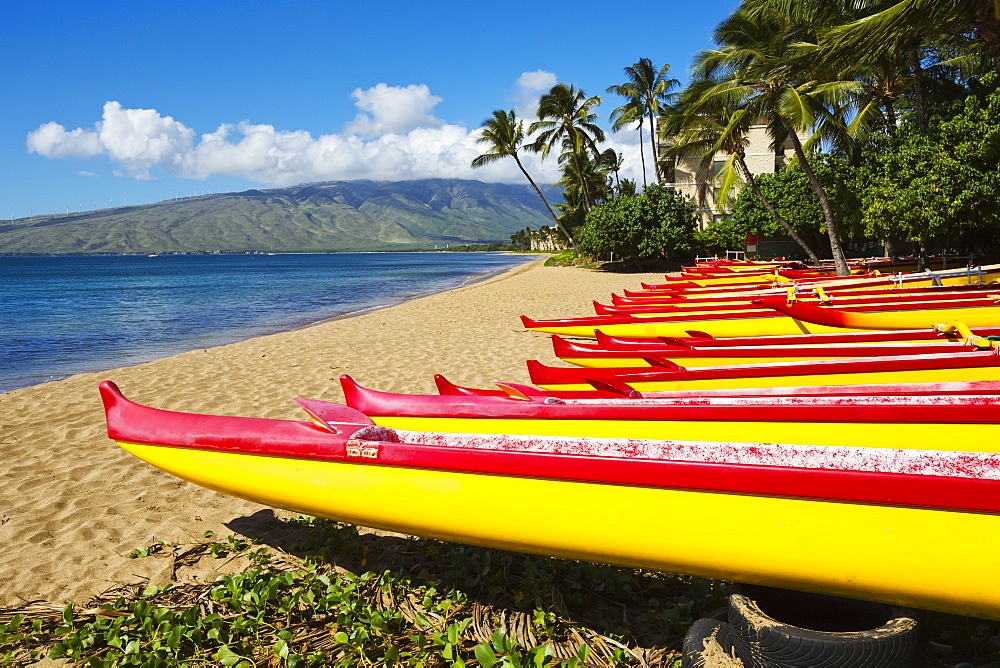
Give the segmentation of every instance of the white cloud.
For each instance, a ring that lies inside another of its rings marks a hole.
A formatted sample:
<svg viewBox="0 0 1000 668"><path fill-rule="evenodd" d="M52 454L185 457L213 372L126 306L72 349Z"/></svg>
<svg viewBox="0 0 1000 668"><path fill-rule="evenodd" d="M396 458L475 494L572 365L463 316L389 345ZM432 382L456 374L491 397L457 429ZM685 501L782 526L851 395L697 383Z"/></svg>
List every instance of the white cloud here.
<svg viewBox="0 0 1000 668"><path fill-rule="evenodd" d="M91 171L83 170L74 172L74 175L88 177L96 177L100 175L96 173Z"/></svg>
<svg viewBox="0 0 1000 668"><path fill-rule="evenodd" d="M104 106L103 121L97 125L101 143L111 159L122 166L128 174L140 179L150 179L149 170L156 166L175 172L175 165L191 147L194 131L168 116L162 116L154 109L123 109L119 102L107 102Z"/></svg>
<svg viewBox="0 0 1000 668"><path fill-rule="evenodd" d="M200 181L215 175L237 176L267 186L281 186L310 181L363 179L400 180L423 178L468 178L494 182L522 183L524 179L513 160L502 160L474 171L469 163L486 148L476 142L480 129L447 123L433 114L440 100L425 84L396 87L380 84L351 94L360 113L339 133L315 136L304 130L280 130L271 125L244 121L222 124L213 131L197 136L190 127L153 109L128 109L113 100L104 105L102 119L92 127L69 130L55 122L43 124L27 135L27 149L44 157L86 159L104 155L114 163L116 175L140 179L150 179L156 170ZM516 103L531 111L523 115L529 123L539 96L557 82L555 74L539 71L523 73L516 83ZM552 183L560 178L556 159L541 162L536 154L523 154L522 162L538 183ZM630 161L637 139L624 134L611 142Z"/></svg>
<svg viewBox="0 0 1000 668"><path fill-rule="evenodd" d="M444 122L433 116L434 107L443 99L431 94L428 86L424 84L395 87L381 83L367 90L355 89L350 96L361 111L352 122L347 124L346 132L367 137L376 137L386 133L407 132L416 128L441 126Z"/></svg>
<svg viewBox="0 0 1000 668"><path fill-rule="evenodd" d="M515 103L514 110L521 119L535 119L540 96L557 84L557 76L553 73L540 70L535 71L522 73L516 82Z"/></svg>
<svg viewBox="0 0 1000 668"><path fill-rule="evenodd" d="M64 158L69 157L81 160L94 157L103 153L103 148L97 133L79 128L67 132L63 126L53 122L48 122L28 134L26 141L28 150L49 158Z"/></svg>

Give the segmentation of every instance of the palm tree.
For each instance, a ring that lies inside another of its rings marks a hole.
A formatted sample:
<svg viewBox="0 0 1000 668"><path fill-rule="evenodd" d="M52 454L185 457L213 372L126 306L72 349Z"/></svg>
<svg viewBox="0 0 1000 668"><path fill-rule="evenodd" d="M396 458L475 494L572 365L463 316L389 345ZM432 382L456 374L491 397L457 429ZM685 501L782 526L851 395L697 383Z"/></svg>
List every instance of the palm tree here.
<svg viewBox="0 0 1000 668"><path fill-rule="evenodd" d="M613 110L611 117L614 131L618 131L634 122L639 132L640 154L644 187L648 184L646 166L643 132L644 132L645 110L640 98L637 94L636 96L630 97L627 103ZM609 91L616 87L609 87Z"/></svg>
<svg viewBox="0 0 1000 668"><path fill-rule="evenodd" d="M994 67L1000 73L1000 0L898 0L891 3L878 3L880 10L868 16L830 29L824 33L823 40L831 47L850 49L856 53L877 50L886 43L898 43L910 36L935 36L972 32L979 43L987 50L994 62ZM779 4L790 3L795 0L779 0Z"/></svg>
<svg viewBox="0 0 1000 668"><path fill-rule="evenodd" d="M926 131L926 115L924 96L924 47L928 41L962 41L965 52L970 53L969 42L974 40L980 48L974 57L957 59L969 62L982 60L979 56L988 54L995 70L1000 71L1000 0L824 0L743 0L741 8L755 14L777 12L797 24L809 26L815 34L815 40L821 48L821 59L828 64L845 69L881 69L888 61L899 67L898 61L903 60L903 65L892 79L908 69L918 130L922 133Z"/></svg>
<svg viewBox="0 0 1000 668"><path fill-rule="evenodd" d="M666 64L657 70L649 58L641 58L638 62L623 69L629 81L624 84L609 86L607 92L619 95L627 100L625 104L612 111L611 118L615 131L619 130L633 123L637 123L640 133L640 143L642 143L642 125L646 118L649 122L651 153L658 182L662 182L662 174L659 164L654 118L659 117L670 97L670 91L680 85L677 79L667 79L670 65ZM641 149L644 183L645 186L645 160Z"/></svg>
<svg viewBox="0 0 1000 668"><path fill-rule="evenodd" d="M540 198L554 221L566 238L571 247L576 249L576 244L573 238L564 227L542 193L521 162L518 152L523 146L525 136L522 120L518 119L514 111L495 110L491 118L486 119L482 125L482 132L476 142L489 145L489 150L473 159L471 166L477 168L495 162L508 156L513 157L518 167Z"/></svg>
<svg viewBox="0 0 1000 668"><path fill-rule="evenodd" d="M706 89L694 107L730 106L743 112L747 121L764 120L775 146L783 145L786 140L791 141L797 159L819 200L838 275L849 275L849 270L838 236L832 208L827 192L818 179L807 158L799 133L822 125L835 125L837 120L820 103L821 93L829 94L831 86L821 91L818 82L799 69L801 61L796 59L800 35L795 33L789 21L777 14L749 13L739 10L716 28L715 39L721 48L703 51L696 59L695 72L700 77L721 82Z"/></svg>
<svg viewBox="0 0 1000 668"><path fill-rule="evenodd" d="M573 86L560 83L541 96L537 113L539 120L530 125L529 134L538 133L536 140L526 148L541 153L543 160L557 144L562 148L561 161L571 161L578 177L584 212L589 211L594 202L584 175L586 170L585 165L591 155L596 157L600 153L596 143L605 141L605 133L594 122L598 116L591 110L602 102L599 96L587 97Z"/></svg>
<svg viewBox="0 0 1000 668"><path fill-rule="evenodd" d="M598 157L597 164L599 171L608 175L607 180L608 187L613 190L621 188L620 170L624 164L623 156L612 148L607 148ZM613 182L610 176L613 173L614 177Z"/></svg>
<svg viewBox="0 0 1000 668"><path fill-rule="evenodd" d="M721 152L729 155L719 175L721 179L719 203L724 206L738 179L743 180L774 219L803 250L813 264L820 264L820 259L812 248L778 212L761 191L753 174L745 161L745 153L748 142L749 118L744 110L717 106L710 110L703 107L696 113L690 109L691 104L699 99L702 92L716 83L708 80L694 80L681 95L681 102L675 112L662 117L660 129L661 138L671 143L665 154L677 160L694 155L699 156L701 168L706 171L711 167L716 156Z"/></svg>

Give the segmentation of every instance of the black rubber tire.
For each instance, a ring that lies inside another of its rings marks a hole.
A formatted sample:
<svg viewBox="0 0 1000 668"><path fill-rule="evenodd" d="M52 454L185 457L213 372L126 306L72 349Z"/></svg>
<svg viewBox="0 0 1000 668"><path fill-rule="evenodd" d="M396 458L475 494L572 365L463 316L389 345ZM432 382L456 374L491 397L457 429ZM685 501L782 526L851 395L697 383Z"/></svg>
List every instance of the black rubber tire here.
<svg viewBox="0 0 1000 668"><path fill-rule="evenodd" d="M728 623L713 617L700 618L690 627L683 641L681 663L681 668L712 668L720 665L720 652L729 656L735 656L735 649L732 629ZM736 665L736 659L730 665Z"/></svg>
<svg viewBox="0 0 1000 668"><path fill-rule="evenodd" d="M747 667L760 668L818 667L865 668L901 668L915 665L918 636L916 620L897 614L896 610L886 605L827 596L759 587L744 590L744 594L731 594L729 606L729 622L737 655ZM807 618L818 630L797 626L778 620L775 615L804 625ZM837 624L846 624L848 630L839 629Z"/></svg>

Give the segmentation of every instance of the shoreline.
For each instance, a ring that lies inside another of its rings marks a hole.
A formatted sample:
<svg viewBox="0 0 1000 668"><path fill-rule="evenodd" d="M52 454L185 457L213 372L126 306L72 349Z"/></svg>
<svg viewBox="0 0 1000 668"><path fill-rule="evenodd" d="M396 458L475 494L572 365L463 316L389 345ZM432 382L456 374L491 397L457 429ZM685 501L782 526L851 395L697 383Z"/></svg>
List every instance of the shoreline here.
<svg viewBox="0 0 1000 668"><path fill-rule="evenodd" d="M289 399L301 397L343 402L338 377L346 372L363 385L388 392L434 393L433 373L441 373L458 384L487 387L494 381L527 383L526 358L557 364L548 335L523 330L518 315L552 319L587 314L592 299L606 299L611 292L659 279L663 274L613 274L579 268L545 267L537 260L464 285L369 312L211 348L199 349L127 367L85 373L0 394L0 446L6 459L0 478L0 543L7 547L0 571L0 607L18 606L28 601L81 602L114 586L128 583L169 581L174 571L166 559L127 559L128 552L161 540L181 543L201 540L205 530L219 536L266 532L267 521L276 515L270 509L191 485L152 468L116 447L107 437L97 385L103 378L115 381L129 398L152 407L185 412L298 420L307 419ZM215 570L179 573L178 577L214 577ZM234 564L208 564L214 568L239 568Z"/></svg>

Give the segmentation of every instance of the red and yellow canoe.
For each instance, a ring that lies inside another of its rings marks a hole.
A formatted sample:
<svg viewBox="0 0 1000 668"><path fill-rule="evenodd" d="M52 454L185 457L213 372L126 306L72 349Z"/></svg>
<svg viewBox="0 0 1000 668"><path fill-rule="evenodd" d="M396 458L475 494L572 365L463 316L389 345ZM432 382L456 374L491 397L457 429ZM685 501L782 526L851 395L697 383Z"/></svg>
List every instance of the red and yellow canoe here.
<svg viewBox="0 0 1000 668"><path fill-rule="evenodd" d="M618 381L642 392L659 391L817 385L817 386L933 382L984 381L1000 380L1000 356L997 349L987 351L833 360L687 368L664 361L661 367L606 368L552 367L531 359L527 363L531 382L544 389L561 390L587 390L593 387L591 381Z"/></svg>
<svg viewBox="0 0 1000 668"><path fill-rule="evenodd" d="M947 341L919 343L878 343L867 345L758 346L740 346L697 348L665 343L631 348L572 342L552 334L553 351L555 356L570 364L585 367L629 367L658 366L660 360L666 360L686 368L791 362L932 354L974 350L967 342L953 342Z"/></svg>
<svg viewBox="0 0 1000 668"><path fill-rule="evenodd" d="M968 290L942 291L921 291L918 287L912 292L884 293L880 291L876 294L841 296L823 292L823 296L791 295L786 301L796 301L825 308L830 306L877 307L884 305L896 305L900 308L922 307L933 307L940 304L950 305L977 306L995 304L994 294L998 290L988 291L977 287L976 291ZM770 308L762 301L776 299L775 295L761 298L748 298L744 300L710 301L693 300L685 303L660 303L607 305L594 301L593 305L596 315L635 315L689 313L701 311L712 312L763 309Z"/></svg>
<svg viewBox="0 0 1000 668"><path fill-rule="evenodd" d="M616 439L466 436L403 432L375 427L361 414L347 409L313 423L187 414L153 409L126 400L112 383L102 383L109 436L132 454L173 475L220 492L264 504L366 526L498 548L849 596L1000 619L1000 583L992 576L1000 565L1000 464L992 452L966 453L979 464L973 469L952 465L953 453L910 449L900 462L888 463L870 455L864 444L848 449L795 449L764 442L752 445ZM738 522L718 523L725 517L743 518Z"/></svg>
<svg viewBox="0 0 1000 668"><path fill-rule="evenodd" d="M348 376L341 377L346 403L382 426L420 431L615 438L732 441L760 441L817 446L853 446L863 439L871 447L905 450L919 443L934 442L941 450L990 448L985 443L1000 442L1000 397L996 394L913 395L743 396L710 396L682 397L644 394L635 398L624 397L606 398L533 397L505 387L508 396L436 395L414 395L379 392L359 386ZM339 410L339 405L313 401L310 410L321 410L325 404ZM951 440L958 431L971 442L956 443Z"/></svg>
<svg viewBox="0 0 1000 668"><path fill-rule="evenodd" d="M1000 327L1000 294L991 299L992 304L971 306L961 302L952 304L944 303L926 307L915 307L911 304L905 308L899 305L884 305L875 310L858 310L828 306L819 307L801 302L772 297L757 300L758 304L785 314L799 321L811 323L815 326L839 327L856 330L880 330L909 329L959 320L971 327Z"/></svg>
<svg viewBox="0 0 1000 668"><path fill-rule="evenodd" d="M845 331L826 334L715 338L703 332L691 331L687 336L679 337L636 338L609 336L598 330L596 334L596 345L627 350L658 348L664 345L674 345L696 349L742 347L786 346L868 345L913 343L922 344L933 342L971 343L970 339L1000 335L1000 327L978 328L973 332L960 323L951 323L942 327L908 330L871 330Z"/></svg>
<svg viewBox="0 0 1000 668"><path fill-rule="evenodd" d="M706 332L717 338L752 336L775 336L799 334L845 332L845 328L820 325L801 321L773 310L747 310L742 311L707 313L688 313L671 316L637 317L631 316L595 316L546 320L538 320L521 316L523 326L529 330L561 335L595 338L597 330L612 336L649 338L660 337L686 337L690 331Z"/></svg>

